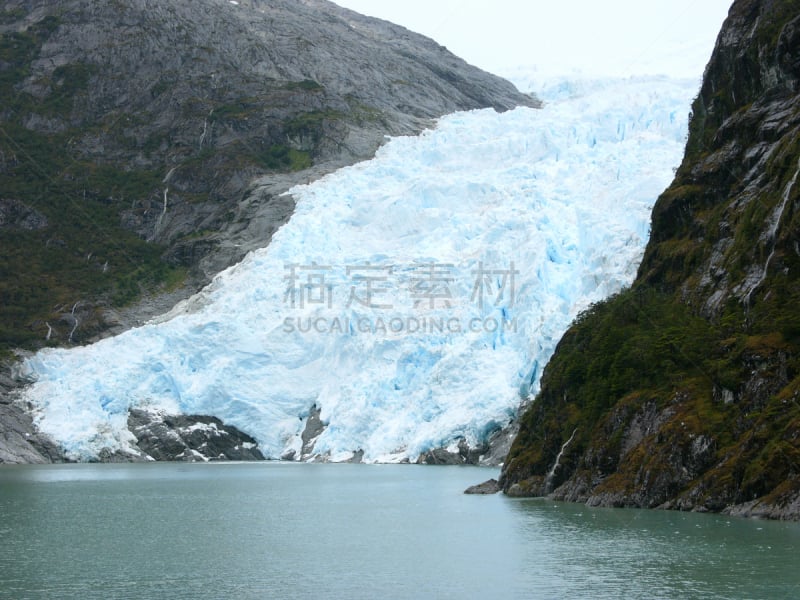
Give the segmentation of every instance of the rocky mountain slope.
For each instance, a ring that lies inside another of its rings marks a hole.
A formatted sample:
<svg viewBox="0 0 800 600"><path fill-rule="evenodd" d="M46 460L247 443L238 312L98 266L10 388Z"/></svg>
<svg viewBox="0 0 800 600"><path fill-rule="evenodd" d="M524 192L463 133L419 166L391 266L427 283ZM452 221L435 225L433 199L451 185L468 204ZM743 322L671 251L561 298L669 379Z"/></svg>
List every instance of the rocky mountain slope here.
<svg viewBox="0 0 800 600"><path fill-rule="evenodd" d="M415 134L440 116L457 110L491 107L501 110L538 103L505 81L470 66L433 41L387 22L361 16L324 0L195 0L58 1L8 0L0 11L0 246L0 351L16 347L80 343L170 306L255 247L264 246L293 210L292 201L279 195L294 184L310 181L333 169L371 156L387 135ZM150 301L136 305L143 293Z"/></svg>
<svg viewBox="0 0 800 600"><path fill-rule="evenodd" d="M128 327L173 305L252 249L267 245L273 232L291 216L294 202L280 194L294 185L310 181L341 166L371 157L388 135L416 134L440 116L458 110L491 107L501 111L520 105L538 106L536 99L518 92L510 83L468 65L431 40L394 25L346 10L324 0L196 0L57 1L7 0L0 9L0 397L0 462L35 462L61 460L60 449L34 431L30 418L14 400L17 385L6 368L12 349L78 344ZM192 459L198 453L210 457L257 458L261 455L245 435L203 416L138 415L134 424L143 452L162 458Z"/></svg>
<svg viewBox="0 0 800 600"><path fill-rule="evenodd" d="M561 341L543 376L541 393L524 416L499 484L510 495L546 495L595 505L657 507L800 519L800 232L800 3L796 0L736 0L723 27L694 105L685 157L673 183L659 199L653 211L651 238L634 286L583 314Z"/></svg>

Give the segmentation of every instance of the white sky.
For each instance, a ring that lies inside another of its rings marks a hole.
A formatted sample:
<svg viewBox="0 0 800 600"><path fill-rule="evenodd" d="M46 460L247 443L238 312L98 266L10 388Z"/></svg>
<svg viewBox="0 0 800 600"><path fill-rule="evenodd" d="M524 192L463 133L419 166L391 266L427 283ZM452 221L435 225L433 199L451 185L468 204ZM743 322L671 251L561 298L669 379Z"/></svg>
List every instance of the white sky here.
<svg viewBox="0 0 800 600"><path fill-rule="evenodd" d="M484 69L502 74L520 66L535 66L543 73L564 75L576 70L591 75L664 74L683 77L700 77L732 0L333 0L338 4L362 13L383 18L429 36L469 62Z"/></svg>

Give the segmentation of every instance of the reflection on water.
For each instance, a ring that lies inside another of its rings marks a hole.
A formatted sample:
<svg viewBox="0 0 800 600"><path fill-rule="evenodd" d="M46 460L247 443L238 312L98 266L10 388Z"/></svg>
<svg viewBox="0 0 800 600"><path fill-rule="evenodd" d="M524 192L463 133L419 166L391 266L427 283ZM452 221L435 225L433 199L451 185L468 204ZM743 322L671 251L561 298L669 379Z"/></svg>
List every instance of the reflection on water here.
<svg viewBox="0 0 800 600"><path fill-rule="evenodd" d="M800 594L800 575L797 571L800 554L800 526L795 523L768 522L690 513L621 509L592 509L579 505L538 500L527 500L520 502L509 501L516 514L521 533L527 543L549 549L545 556L537 555L545 568L562 573L563 580L551 591L554 596L566 587L579 596L665 598L792 598Z"/></svg>
<svg viewBox="0 0 800 600"><path fill-rule="evenodd" d="M462 495L466 486L497 475L496 471L478 468L356 465L230 464L67 465L0 468L0 595L4 598L290 598L685 598L800 598L800 525L670 512L597 509L546 501Z"/></svg>

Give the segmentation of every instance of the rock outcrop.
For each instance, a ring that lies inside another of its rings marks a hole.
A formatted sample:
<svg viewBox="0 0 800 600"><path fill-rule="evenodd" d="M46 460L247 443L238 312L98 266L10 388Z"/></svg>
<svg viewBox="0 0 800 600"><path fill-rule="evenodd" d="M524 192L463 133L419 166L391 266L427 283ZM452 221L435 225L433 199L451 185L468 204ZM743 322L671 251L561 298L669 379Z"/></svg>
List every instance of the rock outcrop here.
<svg viewBox="0 0 800 600"><path fill-rule="evenodd" d="M654 507L797 519L800 515L800 278L800 1L736 0L720 34L692 113L685 157L673 183L658 200L653 211L651 238L633 287L583 313L563 338L543 377L541 392L524 416L500 480L509 495L544 495L596 505Z"/></svg>
<svg viewBox="0 0 800 600"><path fill-rule="evenodd" d="M490 495L498 493L501 489L497 480L493 479L489 479L483 483L471 486L465 490L464 494L479 495Z"/></svg>
<svg viewBox="0 0 800 600"><path fill-rule="evenodd" d="M47 228L48 222L45 216L33 209L18 200L8 199L0 199L0 229L4 228L9 229L32 230Z"/></svg>
<svg viewBox="0 0 800 600"><path fill-rule="evenodd" d="M472 445L464 438L459 439L448 446L431 449L421 454L416 460L416 464L435 465L473 465L497 467L502 465L510 449L512 443L519 429L519 422L515 420L504 428L498 429L491 433L485 442Z"/></svg>
<svg viewBox="0 0 800 600"><path fill-rule="evenodd" d="M36 431L30 416L26 411L12 403L0 398L0 464L35 464L61 462L66 462L63 453L57 445L47 437Z"/></svg>
<svg viewBox="0 0 800 600"><path fill-rule="evenodd" d="M167 415L135 409L130 411L128 419L128 427L137 439L137 446L141 450L144 460L197 462L228 460L241 461L264 460L264 456L258 448L256 440L232 426L224 425L218 418L198 415Z"/></svg>
<svg viewBox="0 0 800 600"><path fill-rule="evenodd" d="M17 392L21 382L16 380L8 370L0 365L0 464L36 464L60 462L66 461L63 453L56 443L36 430L31 416L24 405L20 403Z"/></svg>

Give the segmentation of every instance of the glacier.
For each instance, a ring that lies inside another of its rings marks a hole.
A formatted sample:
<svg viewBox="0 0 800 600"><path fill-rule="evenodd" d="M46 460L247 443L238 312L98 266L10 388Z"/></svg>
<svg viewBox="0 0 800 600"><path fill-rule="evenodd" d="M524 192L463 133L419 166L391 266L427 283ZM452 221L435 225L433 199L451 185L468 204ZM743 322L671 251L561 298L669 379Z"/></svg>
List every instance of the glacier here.
<svg viewBox="0 0 800 600"><path fill-rule="evenodd" d="M267 457L299 456L304 420L316 406L326 427L315 442L314 453L336 462L362 451L365 462L399 462L464 439L473 446L514 418L522 402L536 395L540 375L561 336L578 312L631 283L647 240L651 205L671 180L684 151L690 102L697 90L698 80L644 77L614 80L537 82L544 109L521 108L501 114L489 109L448 115L420 136L389 139L373 159L337 171L313 183L289 190L297 202L295 213L266 246L218 275L208 286L161 317L122 334L82 347L42 350L24 360L23 373L34 381L23 394L33 408L37 427L61 443L72 460L93 460L103 451L133 452L135 438L127 428L127 412L134 407L164 412L213 415L255 437Z"/></svg>

